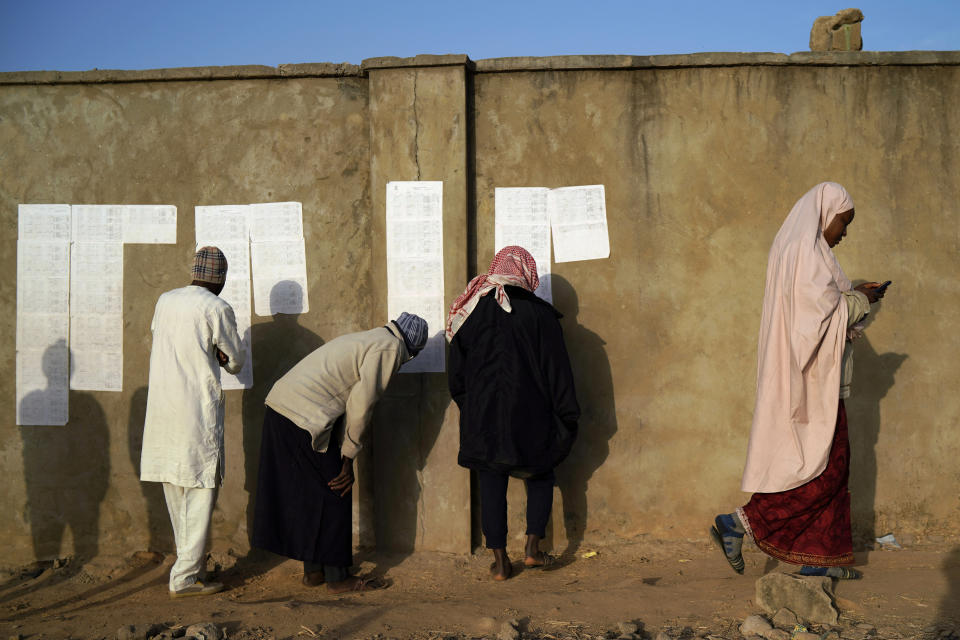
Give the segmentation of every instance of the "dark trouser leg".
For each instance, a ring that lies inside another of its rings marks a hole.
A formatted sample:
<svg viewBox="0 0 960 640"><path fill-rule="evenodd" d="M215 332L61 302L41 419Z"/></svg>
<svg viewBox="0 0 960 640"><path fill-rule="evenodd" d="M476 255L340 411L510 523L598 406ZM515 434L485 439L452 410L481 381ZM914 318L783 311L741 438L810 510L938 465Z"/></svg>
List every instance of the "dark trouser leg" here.
<svg viewBox="0 0 960 640"><path fill-rule="evenodd" d="M486 546L490 549L502 549L506 548L507 522L507 504L506 495L509 477L505 474L484 470L479 470L478 475L481 499L481 517L482 531L486 540Z"/></svg>
<svg viewBox="0 0 960 640"><path fill-rule="evenodd" d="M546 473L526 479L527 500L526 517L527 525L526 534L543 538L546 534L546 527L552 510L553 494L553 488L555 484L555 476L552 470Z"/></svg>
<svg viewBox="0 0 960 640"><path fill-rule="evenodd" d="M323 565L325 580L328 585L331 584L343 581L350 577L349 571L349 567L345 566L339 566Z"/></svg>
<svg viewBox="0 0 960 640"><path fill-rule="evenodd" d="M350 577L348 566L342 566L326 565L316 562L303 561L305 583L313 586L320 584L319 577L322 573L323 581L327 584L341 582Z"/></svg>

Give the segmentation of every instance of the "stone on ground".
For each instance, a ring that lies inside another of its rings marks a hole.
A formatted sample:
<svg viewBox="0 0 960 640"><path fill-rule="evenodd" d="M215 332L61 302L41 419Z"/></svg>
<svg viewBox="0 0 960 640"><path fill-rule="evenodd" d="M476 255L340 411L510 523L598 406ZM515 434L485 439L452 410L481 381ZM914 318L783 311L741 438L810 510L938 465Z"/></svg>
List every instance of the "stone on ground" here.
<svg viewBox="0 0 960 640"><path fill-rule="evenodd" d="M619 622L617 626L622 636L623 635L627 635L637 633L639 626L635 622L629 621L625 621L623 622Z"/></svg>
<svg viewBox="0 0 960 640"><path fill-rule="evenodd" d="M837 625L838 613L833 603L832 579L828 577L810 576L801 576L776 572L762 576L756 583L756 603L769 614L773 614L784 608L790 609L799 618L807 622Z"/></svg>
<svg viewBox="0 0 960 640"><path fill-rule="evenodd" d="M498 637L499 640L518 640L521 634L518 629L519 623L517 620L508 620L502 624Z"/></svg>
<svg viewBox="0 0 960 640"><path fill-rule="evenodd" d="M782 629L792 631L798 623L802 622L793 611L787 608L782 608L776 612L772 619L773 626Z"/></svg>
<svg viewBox="0 0 960 640"><path fill-rule="evenodd" d="M212 623L207 622L192 625L186 628L185 638L199 640L224 640L225 636L219 627Z"/></svg>
<svg viewBox="0 0 960 640"><path fill-rule="evenodd" d="M762 616L758 615L751 615L746 618L740 627L741 634L746 637L762 635L763 633L772 629L770 622Z"/></svg>
<svg viewBox="0 0 960 640"><path fill-rule="evenodd" d="M140 623L142 624L125 625L119 628L116 632L116 640L146 640L154 634L161 630L156 625L147 623Z"/></svg>
<svg viewBox="0 0 960 640"><path fill-rule="evenodd" d="M476 626L476 629L481 635L495 631L497 627L497 623L494 617L486 616L478 619Z"/></svg>

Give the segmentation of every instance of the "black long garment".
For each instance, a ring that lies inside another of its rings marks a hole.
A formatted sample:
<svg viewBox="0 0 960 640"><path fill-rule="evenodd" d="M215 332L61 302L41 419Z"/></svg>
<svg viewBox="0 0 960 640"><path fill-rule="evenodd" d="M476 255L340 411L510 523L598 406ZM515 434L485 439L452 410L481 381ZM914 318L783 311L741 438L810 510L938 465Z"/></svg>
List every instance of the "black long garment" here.
<svg viewBox="0 0 960 640"><path fill-rule="evenodd" d="M342 470L340 445L343 431L343 418L338 419L327 452L321 453L312 450L310 433L267 406L264 420L252 542L253 546L302 561L338 567L349 567L352 563L352 492L341 497L326 484Z"/></svg>
<svg viewBox="0 0 960 640"><path fill-rule="evenodd" d="M448 381L451 394L460 409L460 448L458 463L464 467L504 472L521 477L541 474L554 468L568 455L575 438L580 411L576 398L572 372L559 321L561 315L548 303L520 287L505 286L513 310L509 314L499 307L492 292L484 295L451 342Z"/></svg>

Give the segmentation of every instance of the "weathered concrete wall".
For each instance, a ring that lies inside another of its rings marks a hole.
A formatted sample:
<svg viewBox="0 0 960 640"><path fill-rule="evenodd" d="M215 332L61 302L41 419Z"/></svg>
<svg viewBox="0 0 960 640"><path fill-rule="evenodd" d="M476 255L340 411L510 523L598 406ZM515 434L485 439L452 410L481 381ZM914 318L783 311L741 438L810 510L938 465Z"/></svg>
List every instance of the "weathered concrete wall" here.
<svg viewBox="0 0 960 640"><path fill-rule="evenodd" d="M0 507L8 516L0 526L5 542L0 562L7 564L70 554L172 548L172 536L160 486L137 481L150 349L150 323L156 298L164 291L187 284L194 246L194 205L296 200L303 203L311 313L301 316L254 317L255 387L248 391L226 391L226 478L214 517L214 539L221 548L247 548L247 513L257 466L264 397L272 381L314 347L342 333L371 327L371 216L368 187L367 84L354 69L353 76L242 79L0 86L0 269L0 299L9 312L2 316L3 365L11 373L0 380L0 411L4 426L0 440L0 463L7 477ZM17 204L34 202L81 203L167 203L178 207L178 245L130 245L125 248L124 309L124 392L70 392L71 422L65 427L14 427L14 394Z"/></svg>
<svg viewBox="0 0 960 640"><path fill-rule="evenodd" d="M458 447L458 411L448 392L445 373L398 375L378 407L373 441L375 538L378 548L406 550L414 548L464 553L470 550L470 488L468 472L455 464ZM467 169L466 56L426 57L434 66L421 66L423 62L386 60L368 62L370 100L371 189L374 212L386 212L386 183L399 180L443 180L444 282L445 296L449 301L459 294L467 278ZM374 251L374 303L379 316L387 316L387 276L385 251ZM374 221L374 247L386 247L385 215L380 214Z"/></svg>
<svg viewBox="0 0 960 640"><path fill-rule="evenodd" d="M960 378L955 331L958 252L960 54L921 52L904 54L844 53L513 59L470 62L463 56L371 60L361 69L333 65L115 72L0 74L0 283L2 363L14 371L17 204L31 202L176 204L179 213L178 244L129 246L125 256L125 381L123 393L71 393L71 423L64 427L14 427L14 375L0 379L0 465L8 479L0 507L6 514L0 565L70 554L117 553L172 546L160 488L136 480L150 343L149 322L158 294L184 283L192 250L194 205L292 200L303 202L312 312L301 317L255 318L256 387L246 392L227 392L227 478L215 513L214 548L246 551L250 494L255 476L263 398L271 382L310 349L339 334L385 321L384 190L388 180L443 180L447 302L493 257L493 187L605 184L611 237L611 259L555 265L554 285L584 410L581 439L560 470L552 529L555 549L649 534L653 537L703 539L712 514L744 500L738 489L752 409L757 335L767 249L792 203L816 181L837 180L852 192L859 215L837 253L850 277L895 281L856 351L855 397L848 404L854 457L851 482L856 533L860 538L890 530L922 540L952 535L960 528L959 401L952 391ZM373 447L359 464L358 540L383 547L467 551L471 540L468 474L455 467L456 415L441 374L405 376L391 386L376 418ZM512 535L522 535L522 489L512 492Z"/></svg>
<svg viewBox="0 0 960 640"><path fill-rule="evenodd" d="M701 538L714 513L745 501L738 491L754 401L756 346L767 254L775 233L796 199L817 182L834 179L851 190L858 217L836 253L850 278L894 282L855 351L854 397L848 403L853 455L851 482L855 534L862 539L892 531L905 535L934 537L955 533L959 516L960 401L951 390L960 379L959 340L954 327L960 242L960 109L960 69L955 66L750 66L683 68L530 70L480 64L476 78L477 258L474 271L485 268L493 254L494 187L501 186L605 184L611 239L611 259L554 265L555 303L561 312L584 412L578 444L560 469L553 531L557 544L652 533L656 537ZM516 488L512 532L522 537L522 489Z"/></svg>

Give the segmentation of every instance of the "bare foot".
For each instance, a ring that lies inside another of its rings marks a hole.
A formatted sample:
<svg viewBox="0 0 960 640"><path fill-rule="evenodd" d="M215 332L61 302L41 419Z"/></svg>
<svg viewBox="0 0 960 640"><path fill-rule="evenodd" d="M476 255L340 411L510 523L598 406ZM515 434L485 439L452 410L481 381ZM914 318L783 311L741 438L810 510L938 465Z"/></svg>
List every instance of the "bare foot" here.
<svg viewBox="0 0 960 640"><path fill-rule="evenodd" d="M309 572L305 572L302 579L302 584L306 586L318 586L325 583L324 570Z"/></svg>
<svg viewBox="0 0 960 640"><path fill-rule="evenodd" d="M539 536L528 534L525 547L525 555L524 566L528 568L532 568L550 566L556 560L548 554L539 550L539 543L541 539Z"/></svg>
<svg viewBox="0 0 960 640"><path fill-rule="evenodd" d="M494 561L491 565L490 569L491 577L496 581L504 581L510 578L512 574L512 566L506 553L505 549L493 549Z"/></svg>
<svg viewBox="0 0 960 640"><path fill-rule="evenodd" d="M327 584L327 588L330 593L338 594L343 593L369 591L385 588L387 586L385 582L377 578L369 576L365 577L354 576L342 581Z"/></svg>
<svg viewBox="0 0 960 640"><path fill-rule="evenodd" d="M552 565L556 562L556 557L541 551L537 551L535 555L528 555L524 561L524 566L528 568L533 568L548 567Z"/></svg>

